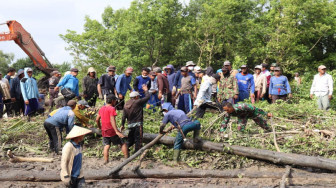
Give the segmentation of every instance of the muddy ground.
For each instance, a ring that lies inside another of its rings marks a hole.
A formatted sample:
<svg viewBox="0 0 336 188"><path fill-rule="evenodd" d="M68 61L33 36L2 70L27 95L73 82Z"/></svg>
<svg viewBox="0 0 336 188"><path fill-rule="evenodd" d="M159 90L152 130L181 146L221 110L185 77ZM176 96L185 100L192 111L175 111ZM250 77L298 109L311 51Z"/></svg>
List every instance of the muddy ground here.
<svg viewBox="0 0 336 188"><path fill-rule="evenodd" d="M132 187L136 188L145 187L224 187L279 187L281 179L279 178L266 178L262 177L258 178L244 178L243 176L236 178L190 178L168 179L147 178L145 179L114 179L94 181L92 180L87 180L87 187ZM60 156L56 156L54 162L50 163L25 162L21 163L10 163L7 158L2 157L0 163L0 176L11 174L18 174L21 172L29 172L37 174L41 173L45 174L59 172L60 170ZM336 180L317 179L312 177L310 178L289 178L286 184L290 187L335 187ZM9 181L2 181L0 187L64 187L63 183L59 181L45 182ZM103 160L100 158L84 158L83 168L87 171L93 170L94 171L107 171L117 165L121 161L113 161L106 165L103 164ZM141 166L141 168L150 169L168 170L172 169L179 170L194 169L184 164L178 166L168 165L149 160L145 160ZM259 172L267 171L284 173L284 167L265 163L264 164L256 165L246 168L247 171L256 172L261 171ZM131 170L135 162L129 164L124 168L127 170ZM305 173L312 170L300 170ZM51 153L48 157L52 157Z"/></svg>

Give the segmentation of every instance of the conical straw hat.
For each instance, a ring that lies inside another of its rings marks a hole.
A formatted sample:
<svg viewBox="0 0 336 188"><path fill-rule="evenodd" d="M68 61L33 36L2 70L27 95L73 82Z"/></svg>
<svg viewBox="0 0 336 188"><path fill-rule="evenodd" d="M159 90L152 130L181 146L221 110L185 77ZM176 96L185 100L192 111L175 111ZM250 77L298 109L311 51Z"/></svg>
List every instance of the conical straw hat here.
<svg viewBox="0 0 336 188"><path fill-rule="evenodd" d="M84 135L91 133L92 131L88 129L81 127L75 125L71 130L69 134L67 135L66 139L70 139Z"/></svg>

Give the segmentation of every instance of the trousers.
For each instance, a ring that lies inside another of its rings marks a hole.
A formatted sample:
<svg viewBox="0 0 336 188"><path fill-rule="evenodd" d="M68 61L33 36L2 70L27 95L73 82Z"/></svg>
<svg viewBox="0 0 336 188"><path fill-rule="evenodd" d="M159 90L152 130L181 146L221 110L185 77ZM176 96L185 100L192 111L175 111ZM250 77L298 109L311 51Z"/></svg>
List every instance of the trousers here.
<svg viewBox="0 0 336 188"><path fill-rule="evenodd" d="M55 152L57 155L60 150L61 152L62 140L62 135L60 130L59 127L55 126L54 125L47 122L44 122L44 127L48 135L49 139L49 144L50 150Z"/></svg>
<svg viewBox="0 0 336 188"><path fill-rule="evenodd" d="M195 130L199 130L201 129L201 125L199 121L197 119L196 121L190 122L181 127L183 133L185 136L190 132ZM181 149L183 142L183 137L181 133L182 132L179 132L176 137L175 139L174 146L174 150L177 149Z"/></svg>
<svg viewBox="0 0 336 188"><path fill-rule="evenodd" d="M328 95L324 95L326 96L319 96L315 97L317 98L317 101L318 109L324 110L328 110L330 107L330 101Z"/></svg>

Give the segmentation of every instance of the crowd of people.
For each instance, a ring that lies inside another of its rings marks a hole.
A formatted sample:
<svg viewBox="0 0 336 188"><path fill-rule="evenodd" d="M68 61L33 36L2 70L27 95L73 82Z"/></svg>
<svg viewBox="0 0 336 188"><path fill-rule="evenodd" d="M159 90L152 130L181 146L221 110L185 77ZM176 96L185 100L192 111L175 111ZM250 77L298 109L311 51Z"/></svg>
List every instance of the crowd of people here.
<svg viewBox="0 0 336 188"><path fill-rule="evenodd" d="M200 142L199 134L201 129L201 125L199 119L203 117L207 109L215 109L222 113L226 112L219 132L224 132L232 116L238 117L238 130L244 131L248 119L253 119L255 123L265 130L269 130L266 118L273 116L252 105L262 100L274 103L278 100L286 100L292 97L291 89L288 78L282 74L281 68L275 63L271 64L269 71L266 63L254 67L254 74L250 73L251 69L246 65L240 66L238 70L233 70L231 62L225 61L221 69L215 71L211 66L203 69L195 65L191 60L176 71L173 65L168 65L162 68L158 67L144 67L141 71L141 75L135 77L131 85L134 69L128 66L121 75L117 75L115 66L106 67L106 73L98 77L96 70L92 66L88 69L87 74L82 81L80 94L80 85L77 77L79 70L74 67L63 75L58 71L52 71L52 76L48 81L48 95L50 110L47 118L44 123L44 127L49 137L49 144L50 150L57 154L62 150L62 131L64 130L71 141L63 147L62 156L62 179L73 185L77 185L84 182L81 175L81 145L84 135L90 132L87 128L93 127L89 123L90 119L80 112L85 109L95 107L97 99L104 100L104 106L99 109L95 122L102 132L104 149L103 151L105 164L109 162L109 149L111 145L119 145L126 159L129 155L130 149L134 144L134 152L138 151L143 146L142 139L144 117L143 119L144 108L155 110L160 110L163 114L163 119L160 128L160 133L164 133L166 124L171 123L178 131L174 146L174 161L178 161L185 136L190 132L194 132L194 143ZM22 114L29 117L44 112L44 99L47 95L39 90L31 68L25 68L17 71L10 67L5 75L0 74L0 116L4 114L4 104L8 118ZM319 73L314 78L310 93L312 98L316 97L319 109L329 110L333 89L333 79L326 71L326 67L322 65L317 68ZM116 122L117 111L122 111L122 122L118 126ZM295 81L298 86L302 82L299 74L295 74ZM128 91L130 99L125 102ZM243 102L249 99L252 104Z"/></svg>

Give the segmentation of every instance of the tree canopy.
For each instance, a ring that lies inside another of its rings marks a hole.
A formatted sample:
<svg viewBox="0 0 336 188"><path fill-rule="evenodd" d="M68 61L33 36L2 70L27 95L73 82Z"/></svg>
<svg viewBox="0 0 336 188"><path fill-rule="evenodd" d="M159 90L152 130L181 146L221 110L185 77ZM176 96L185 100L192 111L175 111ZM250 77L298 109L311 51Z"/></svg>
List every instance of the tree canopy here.
<svg viewBox="0 0 336 188"><path fill-rule="evenodd" d="M128 9L115 10L111 7L106 7L102 15L102 22L85 17L84 32L80 33L68 30L66 34L60 36L69 44L68 49L74 57L76 65L85 66L94 66L100 71L104 71L107 65L114 65L121 69L131 65L137 69L149 66L163 66L169 64L177 66L184 65L186 61L192 60L202 67L211 66L220 68L225 60L229 60L237 67L243 64L247 64L251 67L257 64L278 62L288 73L313 70L320 64L324 64L328 67L335 68L336 54L335 42L336 20L336 10L335 1L331 0L208 0L191 0L188 6L184 6L177 0L135 0Z"/></svg>

